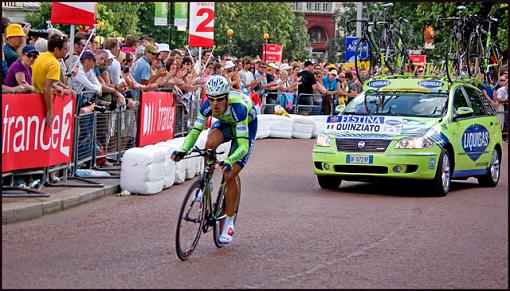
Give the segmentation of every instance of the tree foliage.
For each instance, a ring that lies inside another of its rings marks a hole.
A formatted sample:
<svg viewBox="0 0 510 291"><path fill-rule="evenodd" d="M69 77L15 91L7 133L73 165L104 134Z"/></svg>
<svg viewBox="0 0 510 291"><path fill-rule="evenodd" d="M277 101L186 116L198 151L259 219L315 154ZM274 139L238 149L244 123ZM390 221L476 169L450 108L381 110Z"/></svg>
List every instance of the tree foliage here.
<svg viewBox="0 0 510 291"><path fill-rule="evenodd" d="M268 43L274 43L283 44L284 50L283 58L292 59L296 59L308 55L309 39L306 29L304 18L293 14L290 3L266 2L268 3L251 3L217 2L215 9L215 35L216 51L221 54L228 51L228 37L226 32L229 27L235 32L232 38L233 47L232 48L234 54L238 56L252 56L261 55L264 41L263 37L264 33L269 33L269 38Z"/></svg>

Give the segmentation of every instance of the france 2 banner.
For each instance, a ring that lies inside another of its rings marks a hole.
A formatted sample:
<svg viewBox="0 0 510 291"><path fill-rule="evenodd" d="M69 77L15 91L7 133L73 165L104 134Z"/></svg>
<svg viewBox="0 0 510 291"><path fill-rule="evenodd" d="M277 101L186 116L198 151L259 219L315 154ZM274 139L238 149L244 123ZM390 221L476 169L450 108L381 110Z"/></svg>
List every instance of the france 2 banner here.
<svg viewBox="0 0 510 291"><path fill-rule="evenodd" d="M214 46L214 2L190 2L189 16L190 16L189 40L188 47L200 47L209 48Z"/></svg>
<svg viewBox="0 0 510 291"><path fill-rule="evenodd" d="M141 98L139 110L140 110L139 129L139 146L141 147L149 144L153 144L170 139L173 139L174 133L174 124L176 112L175 110L173 93L169 92L143 92Z"/></svg>
<svg viewBox="0 0 510 291"><path fill-rule="evenodd" d="M47 167L59 164L72 162L72 152L74 133L74 116L76 101L72 96L53 96L53 122L48 127L46 117L46 108L42 94L2 94L2 172L23 169Z"/></svg>

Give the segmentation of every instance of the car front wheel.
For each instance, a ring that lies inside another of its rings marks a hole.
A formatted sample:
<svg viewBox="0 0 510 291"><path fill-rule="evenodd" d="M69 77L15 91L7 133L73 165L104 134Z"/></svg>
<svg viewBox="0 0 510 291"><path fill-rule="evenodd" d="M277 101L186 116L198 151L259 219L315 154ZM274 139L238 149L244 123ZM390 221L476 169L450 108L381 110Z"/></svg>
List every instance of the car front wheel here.
<svg viewBox="0 0 510 291"><path fill-rule="evenodd" d="M482 175L484 176L477 177L479 184L484 187L494 187L498 184L500 176L500 157L499 153L495 148L493 151L490 167L487 173L488 174Z"/></svg>
<svg viewBox="0 0 510 291"><path fill-rule="evenodd" d="M452 174L451 162L448 151L446 149L442 149L442 151L438 163L436 174L433 180L432 187L432 196L438 197L442 197L446 196L450 189L451 183L451 172Z"/></svg>
<svg viewBox="0 0 510 291"><path fill-rule="evenodd" d="M338 189L338 188L340 185L342 180L337 177L333 176L318 176L320 175L317 176L318 182L321 188L330 189L334 189L332 190Z"/></svg>

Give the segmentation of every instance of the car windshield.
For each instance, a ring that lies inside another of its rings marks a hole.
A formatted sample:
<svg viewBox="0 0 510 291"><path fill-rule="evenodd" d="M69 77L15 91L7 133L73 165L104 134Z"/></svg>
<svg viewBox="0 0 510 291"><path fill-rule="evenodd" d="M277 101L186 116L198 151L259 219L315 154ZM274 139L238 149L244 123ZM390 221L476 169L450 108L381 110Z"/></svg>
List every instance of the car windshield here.
<svg viewBox="0 0 510 291"><path fill-rule="evenodd" d="M345 115L380 115L397 116L426 117L437 118L442 116L446 112L447 94L433 93L411 92L368 92L361 93L358 97L351 101L342 113Z"/></svg>

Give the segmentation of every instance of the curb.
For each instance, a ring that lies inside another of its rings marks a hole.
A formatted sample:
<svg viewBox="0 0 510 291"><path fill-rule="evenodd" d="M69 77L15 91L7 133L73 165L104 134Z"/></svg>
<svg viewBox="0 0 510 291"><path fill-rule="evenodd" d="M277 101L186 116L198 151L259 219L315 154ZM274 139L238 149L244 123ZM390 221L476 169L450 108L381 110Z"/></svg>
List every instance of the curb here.
<svg viewBox="0 0 510 291"><path fill-rule="evenodd" d="M80 194L52 201L43 202L39 204L10 209L2 210L2 225L13 223L34 219L45 215L50 214L85 203L120 192L120 187L119 183L114 185L106 185L102 188L94 191Z"/></svg>

